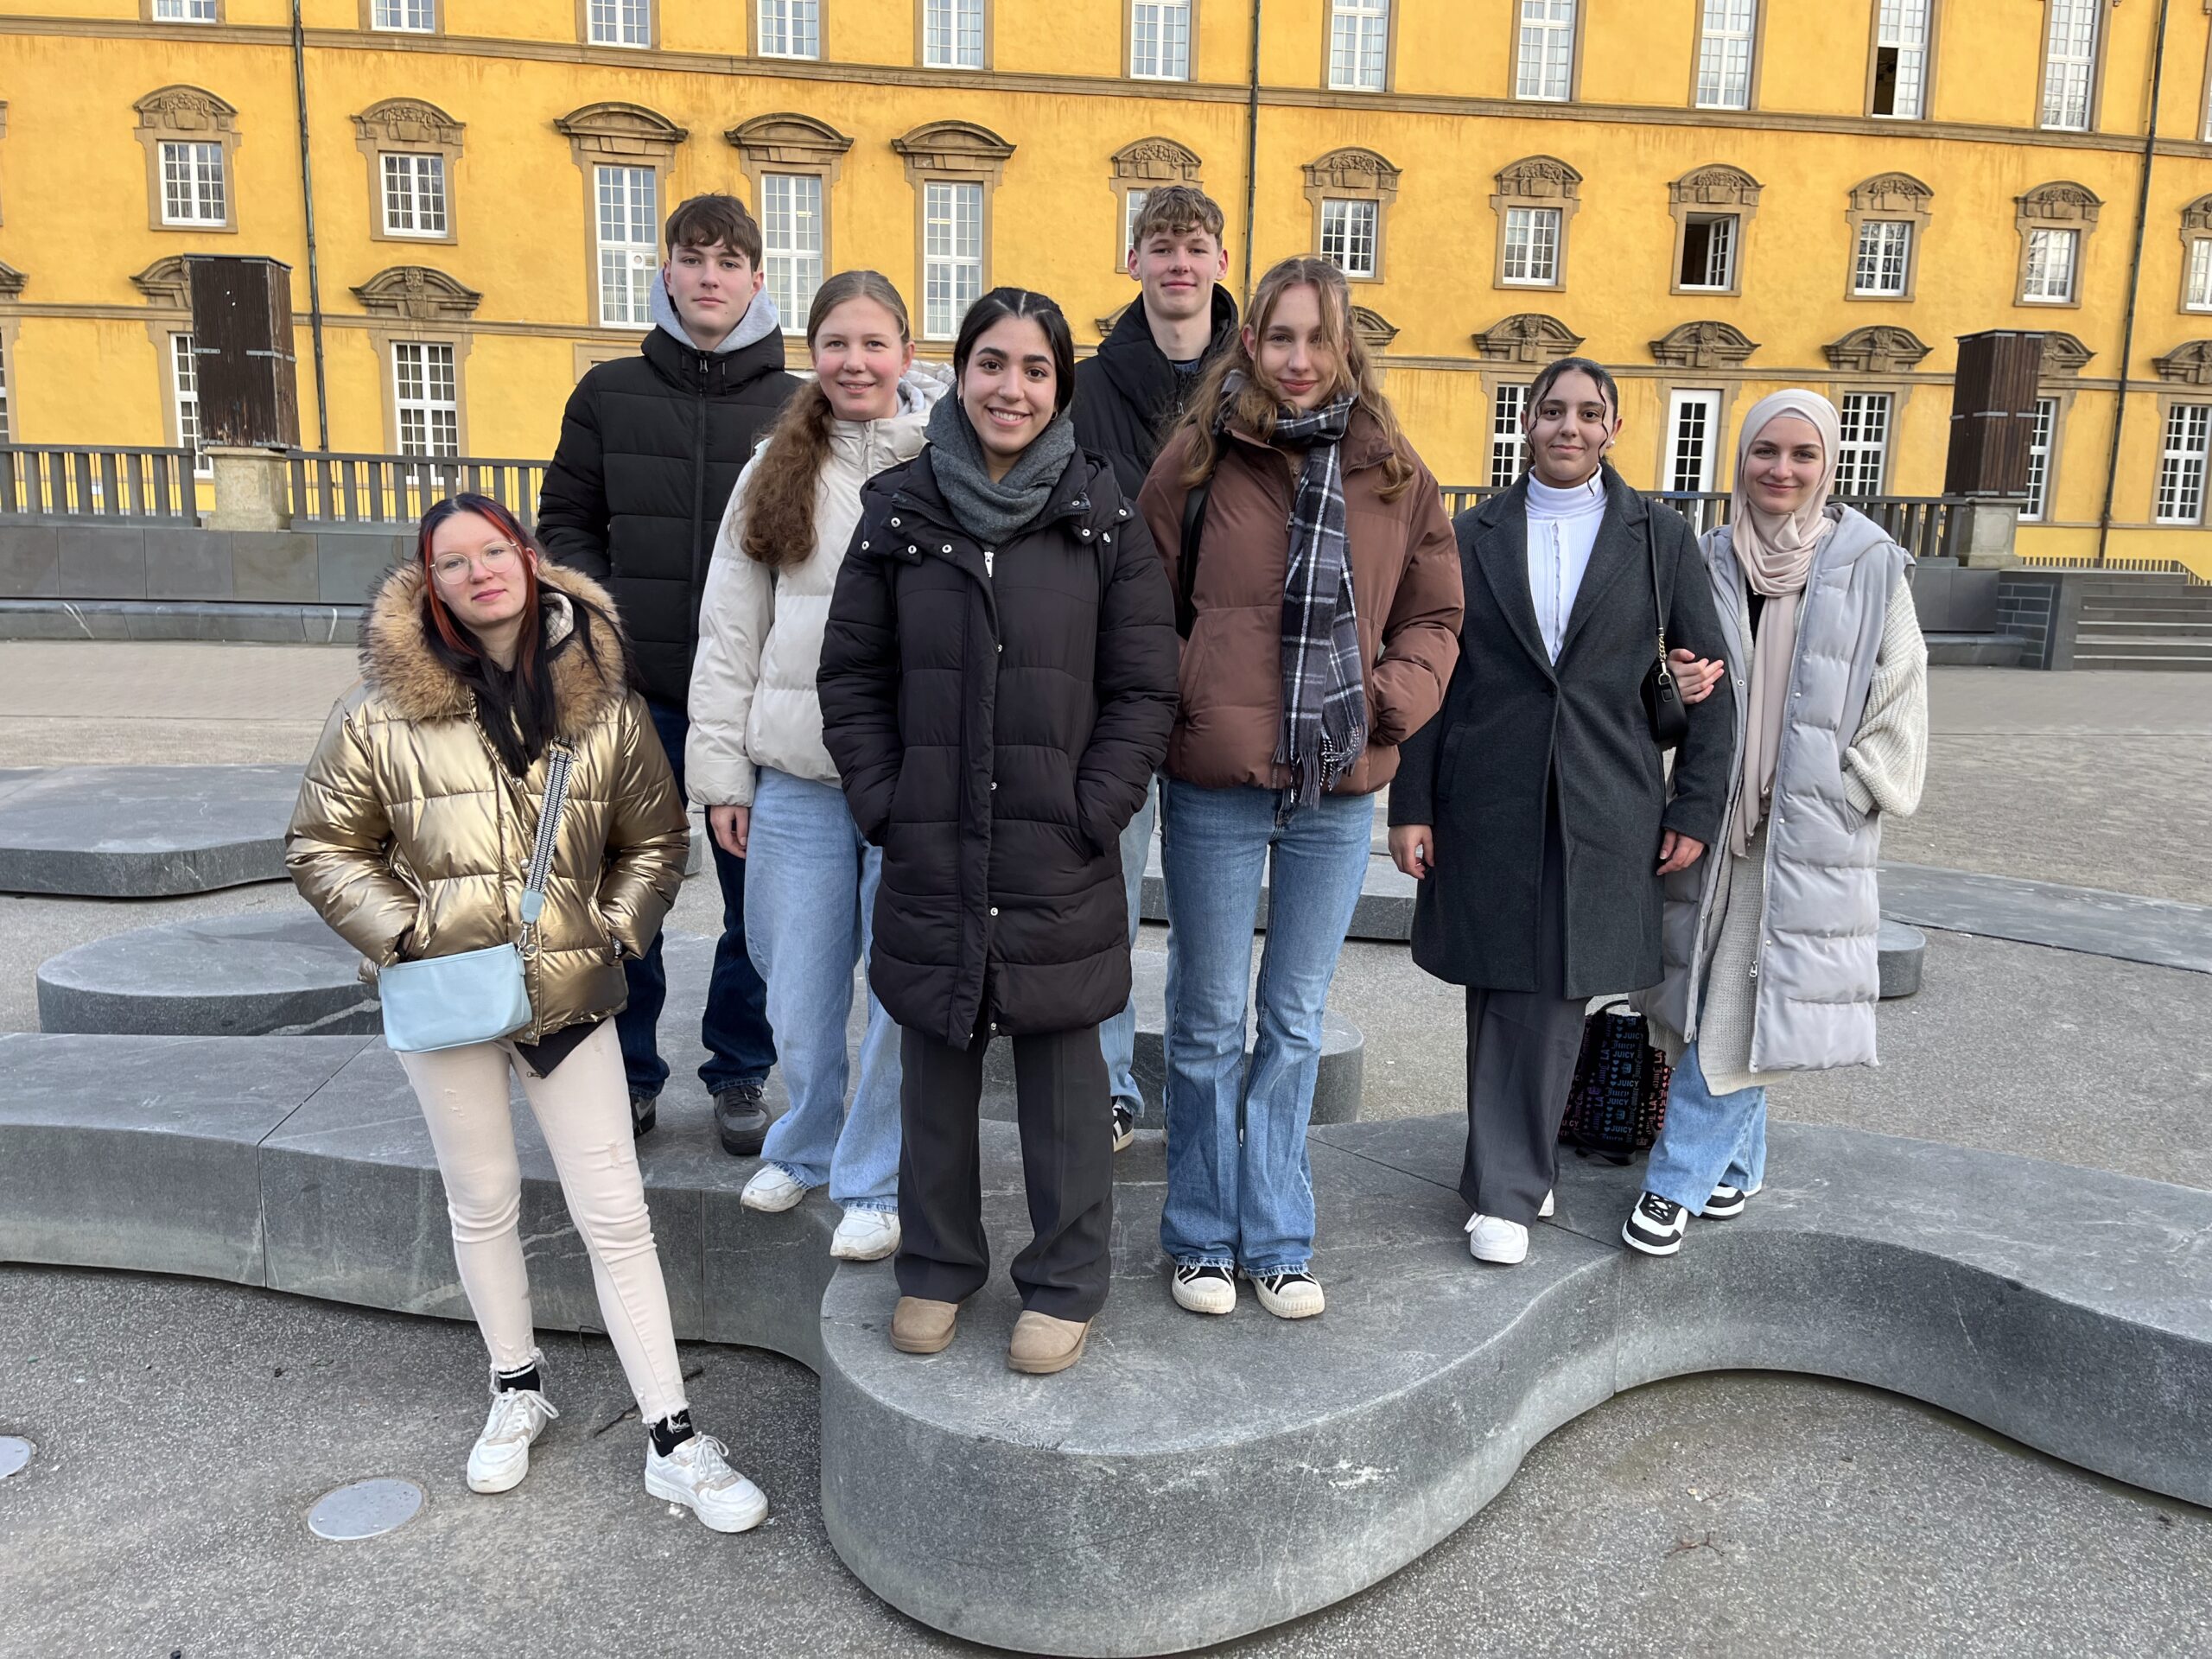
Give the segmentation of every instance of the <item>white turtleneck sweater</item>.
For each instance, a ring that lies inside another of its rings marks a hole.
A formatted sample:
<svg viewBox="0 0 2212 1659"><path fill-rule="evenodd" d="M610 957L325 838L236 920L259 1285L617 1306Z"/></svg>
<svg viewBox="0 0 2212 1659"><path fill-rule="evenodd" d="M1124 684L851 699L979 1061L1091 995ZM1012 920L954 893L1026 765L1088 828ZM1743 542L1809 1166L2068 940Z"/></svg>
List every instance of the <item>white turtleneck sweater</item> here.
<svg viewBox="0 0 2212 1659"><path fill-rule="evenodd" d="M1607 504L1600 473L1576 487L1563 489L1549 486L1531 474L1527 480L1527 555L1529 587L1539 629L1552 662L1556 663Z"/></svg>

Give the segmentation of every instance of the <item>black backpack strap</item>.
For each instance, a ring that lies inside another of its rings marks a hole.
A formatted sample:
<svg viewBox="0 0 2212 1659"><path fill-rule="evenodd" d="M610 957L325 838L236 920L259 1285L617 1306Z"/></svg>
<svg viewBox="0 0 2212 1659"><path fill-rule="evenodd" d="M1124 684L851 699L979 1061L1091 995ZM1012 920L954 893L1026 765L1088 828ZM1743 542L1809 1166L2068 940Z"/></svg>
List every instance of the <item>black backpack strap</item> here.
<svg viewBox="0 0 2212 1659"><path fill-rule="evenodd" d="M1187 641L1195 625L1195 587L1205 522L1212 479L1211 473L1187 490L1181 517L1179 551L1179 586L1177 596L1177 627L1179 635Z"/></svg>

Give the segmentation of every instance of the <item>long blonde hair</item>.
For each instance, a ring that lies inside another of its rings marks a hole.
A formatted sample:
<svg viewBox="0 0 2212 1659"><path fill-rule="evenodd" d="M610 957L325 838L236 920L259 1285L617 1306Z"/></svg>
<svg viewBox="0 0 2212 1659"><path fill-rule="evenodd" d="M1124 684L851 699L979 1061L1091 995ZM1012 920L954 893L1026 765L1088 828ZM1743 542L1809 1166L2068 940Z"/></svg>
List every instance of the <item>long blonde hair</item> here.
<svg viewBox="0 0 2212 1659"><path fill-rule="evenodd" d="M1303 285L1316 289L1319 301L1322 340L1333 354L1336 367L1325 399L1351 392L1357 406L1376 423L1388 445L1382 499L1395 501L1415 478L1414 459L1380 385L1380 376L1352 324L1348 284L1339 268L1325 259L1301 255L1281 260L1267 271L1255 289L1244 328L1202 377L1180 423L1192 432L1181 476L1185 488L1194 486L1212 473L1218 458L1217 427L1225 420L1268 442L1276 428L1280 395L1264 385L1246 339L1262 339L1282 296L1291 289ZM1243 378L1232 400L1226 383L1237 373Z"/></svg>
<svg viewBox="0 0 2212 1659"><path fill-rule="evenodd" d="M817 377L804 383L786 403L766 440L747 491L740 547L751 559L773 569L804 563L814 552L814 525L818 480L829 454L835 413ZM896 320L902 345L912 340L907 309L896 287L878 271L859 268L834 274L818 287L809 310L806 335L810 348L832 311L850 300L865 297L880 304Z"/></svg>

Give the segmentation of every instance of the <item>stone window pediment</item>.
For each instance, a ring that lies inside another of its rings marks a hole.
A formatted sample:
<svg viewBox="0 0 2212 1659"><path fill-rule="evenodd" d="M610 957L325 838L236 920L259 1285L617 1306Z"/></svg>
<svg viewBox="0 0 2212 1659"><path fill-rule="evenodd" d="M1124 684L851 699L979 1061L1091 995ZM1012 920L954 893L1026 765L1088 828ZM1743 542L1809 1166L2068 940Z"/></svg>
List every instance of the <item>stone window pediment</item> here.
<svg viewBox="0 0 2212 1659"><path fill-rule="evenodd" d="M2041 373L2044 378L2073 377L2077 375L2095 353L2074 334L2058 331L2048 331L2044 334L2041 362Z"/></svg>
<svg viewBox="0 0 2212 1659"><path fill-rule="evenodd" d="M2161 378L2170 383L2194 387L2212 386L2212 340L2202 339L2183 343L2153 361Z"/></svg>
<svg viewBox="0 0 2212 1659"><path fill-rule="evenodd" d="M1654 360L1662 365L1703 370L1742 365L1758 348L1758 345L1731 323L1717 320L1702 320L1683 323L1649 344Z"/></svg>
<svg viewBox="0 0 2212 1659"><path fill-rule="evenodd" d="M135 136L145 151L149 230L201 233L236 233L239 193L233 159L241 139L236 107L204 87L175 83L148 93L132 105L137 117Z"/></svg>
<svg viewBox="0 0 2212 1659"><path fill-rule="evenodd" d="M1546 314L1522 313L1509 315L1471 337L1478 356L1483 361L1540 367L1560 358L1573 355L1585 340L1556 318Z"/></svg>
<svg viewBox="0 0 2212 1659"><path fill-rule="evenodd" d="M1494 176L1498 189L1494 206L1500 200L1545 204L1578 203L1583 175L1567 162L1550 156L1535 156L1510 163Z"/></svg>
<svg viewBox="0 0 2212 1659"><path fill-rule="evenodd" d="M130 278L152 308L175 310L188 315L190 304L188 274L183 256L170 256L154 262Z"/></svg>
<svg viewBox="0 0 2212 1659"><path fill-rule="evenodd" d="M460 149L465 124L425 100L394 98L385 100L351 118L361 139L390 147Z"/></svg>
<svg viewBox="0 0 2212 1659"><path fill-rule="evenodd" d="M1746 211L1757 208L1763 186L1747 173L1732 166L1715 164L1696 168L1669 184L1670 200L1676 206L1702 209L1732 207Z"/></svg>
<svg viewBox="0 0 2212 1659"><path fill-rule="evenodd" d="M1179 185L1197 186L1200 183L1202 165L1198 155L1184 145L1168 138L1154 136L1136 141L1116 151L1110 159L1113 179L1118 182L1124 181L1141 188Z"/></svg>
<svg viewBox="0 0 2212 1659"><path fill-rule="evenodd" d="M1368 307L1355 305L1351 308L1351 322L1355 334L1370 357L1378 356L1388 348L1399 332L1398 328L1378 313Z"/></svg>
<svg viewBox="0 0 2212 1659"><path fill-rule="evenodd" d="M647 107L626 102L608 101L583 105L554 120L554 128L569 139L581 159L588 157L615 162L647 163L667 161L689 136L689 130Z"/></svg>
<svg viewBox="0 0 2212 1659"><path fill-rule="evenodd" d="M2097 223L2102 205L2101 200L2086 187L2069 181L2058 181L2037 187L2016 198L2019 223L2024 227L2093 226Z"/></svg>
<svg viewBox="0 0 2212 1659"><path fill-rule="evenodd" d="M161 88L137 100L132 106L140 117L139 129L175 135L192 135L207 137L234 133L238 110L216 95L200 87L179 84Z"/></svg>
<svg viewBox="0 0 2212 1659"><path fill-rule="evenodd" d="M727 130L723 135L727 143L741 152L753 168L797 168L835 170L855 141L827 123L805 114L786 111L758 116Z"/></svg>
<svg viewBox="0 0 2212 1659"><path fill-rule="evenodd" d="M28 281L27 274L0 261L0 300L14 301L20 297Z"/></svg>
<svg viewBox="0 0 2212 1659"><path fill-rule="evenodd" d="M1869 177L1850 191L1850 208L1853 213L1876 216L1925 216L1930 210L1934 192L1930 187L1912 175L1900 172L1889 172Z"/></svg>
<svg viewBox="0 0 2212 1659"><path fill-rule="evenodd" d="M2182 226L2184 235L2191 233L2212 233L2212 194L2207 194L2187 204L2182 210Z"/></svg>
<svg viewBox="0 0 2212 1659"><path fill-rule="evenodd" d="M1307 192L1341 196L1357 196L1387 201L1395 200L1402 172L1378 153L1363 148L1347 146L1330 151L1304 167Z"/></svg>
<svg viewBox="0 0 2212 1659"><path fill-rule="evenodd" d="M351 290L370 315L395 321L429 323L458 324L470 319L483 296L436 268L420 265L400 265L388 268Z"/></svg>
<svg viewBox="0 0 2212 1659"><path fill-rule="evenodd" d="M1832 369L1864 373L1891 374L1909 372L1930 353L1932 348L1907 328L1894 324L1869 325L1851 331L1822 348Z"/></svg>
<svg viewBox="0 0 2212 1659"><path fill-rule="evenodd" d="M925 124L891 141L891 149L903 158L910 181L927 176L997 181L1016 146L991 130L978 124L957 119Z"/></svg>

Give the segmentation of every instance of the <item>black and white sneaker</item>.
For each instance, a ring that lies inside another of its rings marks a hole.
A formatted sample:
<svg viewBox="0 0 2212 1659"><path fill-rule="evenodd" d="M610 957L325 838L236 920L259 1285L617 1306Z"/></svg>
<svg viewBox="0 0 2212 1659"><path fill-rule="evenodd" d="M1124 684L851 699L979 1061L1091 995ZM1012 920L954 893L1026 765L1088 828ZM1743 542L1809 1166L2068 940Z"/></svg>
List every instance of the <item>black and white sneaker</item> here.
<svg viewBox="0 0 2212 1659"><path fill-rule="evenodd" d="M1323 1313L1325 1303L1321 1286L1306 1272L1294 1272L1249 1275L1262 1307L1278 1318L1293 1320L1314 1317Z"/></svg>
<svg viewBox="0 0 2212 1659"><path fill-rule="evenodd" d="M1136 1122L1135 1114L1124 1102L1116 1100L1112 1108L1112 1150L1117 1154L1125 1150L1133 1143Z"/></svg>
<svg viewBox="0 0 2212 1659"><path fill-rule="evenodd" d="M1623 1239L1630 1248L1647 1255L1657 1256L1671 1255L1680 1249L1687 1229L1688 1213L1684 1207L1646 1190L1623 1227Z"/></svg>
<svg viewBox="0 0 2212 1659"><path fill-rule="evenodd" d="M1179 1264L1173 1274L1172 1293L1177 1304L1185 1310L1202 1314L1220 1315L1233 1313L1236 1300L1234 1277L1229 1268L1211 1264Z"/></svg>
<svg viewBox="0 0 2212 1659"><path fill-rule="evenodd" d="M1750 1197L1754 1196L1762 1188L1755 1187L1747 1191L1723 1184L1717 1186L1699 1215L1701 1219L1729 1219L1740 1216L1746 1207Z"/></svg>

